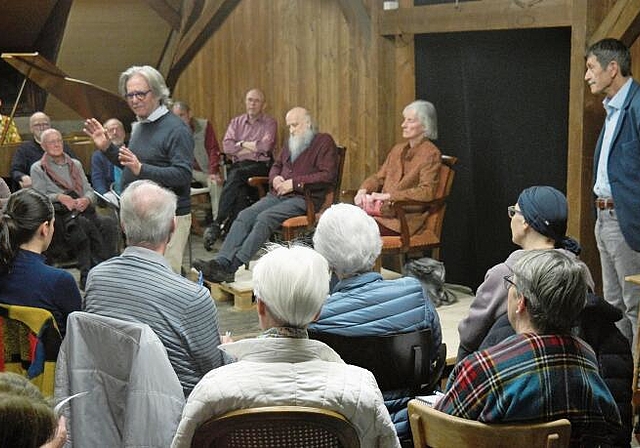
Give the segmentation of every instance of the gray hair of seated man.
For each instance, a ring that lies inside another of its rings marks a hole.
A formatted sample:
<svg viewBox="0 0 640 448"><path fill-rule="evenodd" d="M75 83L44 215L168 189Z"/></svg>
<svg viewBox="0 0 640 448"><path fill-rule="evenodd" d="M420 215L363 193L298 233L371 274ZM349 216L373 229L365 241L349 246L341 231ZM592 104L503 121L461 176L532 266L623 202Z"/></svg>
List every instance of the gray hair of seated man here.
<svg viewBox="0 0 640 448"><path fill-rule="evenodd" d="M301 245L295 244L288 247L276 244L267 245L267 251L258 261L253 269L254 295L266 305L270 315L283 326L298 328L304 328L316 318L329 292L330 275L327 261L319 253L312 249Z"/></svg>
<svg viewBox="0 0 640 448"><path fill-rule="evenodd" d="M424 128L424 136L431 140L435 140L438 138L437 115L435 107L432 103L424 100L415 100L403 109L403 114L410 110L414 111Z"/></svg>
<svg viewBox="0 0 640 448"><path fill-rule="evenodd" d="M159 71L152 67L147 65L142 66L133 66L121 73L119 80L119 93L124 96L127 93L126 86L127 81L134 75L139 75L146 79L147 82L155 97L159 99L160 104L166 105L169 101L170 97L170 92L163 77Z"/></svg>
<svg viewBox="0 0 640 448"><path fill-rule="evenodd" d="M168 241L174 227L173 223L177 205L177 197L173 192L160 186L151 180L139 180L128 185L121 196L120 205L120 221L128 244L150 248L155 248Z"/></svg>
<svg viewBox="0 0 640 448"><path fill-rule="evenodd" d="M568 334L586 303L587 286L583 269L577 260L555 249L529 250L519 259L513 269L513 282L518 293L525 296L527 303L527 308L532 324L540 334Z"/></svg>
<svg viewBox="0 0 640 448"><path fill-rule="evenodd" d="M314 248L327 259L331 269L341 278L352 276L361 273L371 271L377 258L381 254L382 242L378 226L374 219L357 206L344 203L333 205L323 213L317 225L313 238Z"/></svg>

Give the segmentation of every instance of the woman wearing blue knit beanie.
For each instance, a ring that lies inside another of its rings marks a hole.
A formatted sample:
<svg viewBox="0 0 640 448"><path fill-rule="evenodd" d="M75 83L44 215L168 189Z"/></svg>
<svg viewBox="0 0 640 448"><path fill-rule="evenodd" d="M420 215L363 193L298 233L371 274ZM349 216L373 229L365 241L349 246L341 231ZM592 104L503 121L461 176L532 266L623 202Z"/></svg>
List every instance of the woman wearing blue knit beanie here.
<svg viewBox="0 0 640 448"><path fill-rule="evenodd" d="M555 248L574 258L580 253L580 246L576 241L566 235L568 209L566 197L558 190L549 186L534 186L524 190L520 195L516 204L508 207L512 237L512 241L522 248L511 253L505 261L489 269L486 274L484 282L478 287L475 297L471 304L468 316L459 323L458 329L460 340L458 355L458 361L478 349L495 322L507 312L507 290L504 286L504 277L511 274L511 269L522 255L528 250ZM581 262L588 286L593 290L594 282L587 266Z"/></svg>
<svg viewBox="0 0 640 448"><path fill-rule="evenodd" d="M503 286L511 272L511 267L529 250L554 248L575 259L579 253L580 247L576 241L566 235L568 210L566 197L558 190L549 186L536 186L525 189L519 196L516 204L508 207L513 242L523 248L513 252L507 259L489 270L470 307L469 316L459 323L460 345L458 360L470 352L491 347L511 336L514 332L506 315L507 289ZM612 436L609 446L629 446L632 426L631 389L633 374L633 359L628 341L614 323L622 318L622 312L595 294L588 293L586 305L575 324L573 331L593 348L598 361L599 371L616 402L621 416L622 426ZM581 262L586 281L593 292L593 280L587 266Z"/></svg>

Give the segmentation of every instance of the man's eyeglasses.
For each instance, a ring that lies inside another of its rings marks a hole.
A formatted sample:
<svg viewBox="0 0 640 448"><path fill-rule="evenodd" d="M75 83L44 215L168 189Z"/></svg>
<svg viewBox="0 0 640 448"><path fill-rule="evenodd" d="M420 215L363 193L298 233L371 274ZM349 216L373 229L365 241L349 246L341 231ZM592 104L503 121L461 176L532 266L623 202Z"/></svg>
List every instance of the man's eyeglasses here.
<svg viewBox="0 0 640 448"><path fill-rule="evenodd" d="M507 211L508 209L508 214L509 218L513 218L517 213L521 215L521 211L516 209L515 206L508 206Z"/></svg>
<svg viewBox="0 0 640 448"><path fill-rule="evenodd" d="M131 100L135 97L137 99L141 101L145 99L147 95L151 92L151 89L150 89L146 91L137 91L126 93L124 96L126 100Z"/></svg>
<svg viewBox="0 0 640 448"><path fill-rule="evenodd" d="M516 287L516 284L513 282L512 277L513 279L513 274L510 274L503 277L504 281L504 286L507 291L513 286L514 287Z"/></svg>

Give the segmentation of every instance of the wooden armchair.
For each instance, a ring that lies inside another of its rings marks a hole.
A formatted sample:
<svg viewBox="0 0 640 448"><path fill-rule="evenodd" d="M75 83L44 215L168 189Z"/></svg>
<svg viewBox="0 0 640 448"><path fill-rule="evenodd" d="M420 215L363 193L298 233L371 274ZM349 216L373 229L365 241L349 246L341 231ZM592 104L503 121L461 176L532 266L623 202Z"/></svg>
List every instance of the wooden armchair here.
<svg viewBox="0 0 640 448"><path fill-rule="evenodd" d="M569 446L571 431L571 425L568 419L562 419L550 422L521 424L487 424L450 415L434 409L422 401L415 399L408 402L408 412L415 448L447 448L451 447L462 448L512 448L516 447L539 448L560 448Z"/></svg>
<svg viewBox="0 0 640 448"><path fill-rule="evenodd" d="M297 216L289 218L282 223L282 236L284 241L292 241L299 233L313 230L322 213L333 204L339 202L346 152L346 148L338 145L337 150L338 160L337 175L335 184L313 184L306 186L304 191L306 203L307 211L306 215ZM256 176L248 179L248 184L253 187L257 188L260 197L266 196L269 186L269 177ZM317 189L325 190L325 199L320 209L316 212L312 198L311 193L319 190Z"/></svg>
<svg viewBox="0 0 640 448"><path fill-rule="evenodd" d="M436 259L440 259L441 234L446 208L446 202L451 191L455 174L453 167L457 162L457 158L453 156L441 155L442 164L440 171L439 183L436 193L436 199L427 202L417 201L391 201L390 205L393 209L396 216L400 221L401 231L399 236L382 236L382 254L397 254L403 256L410 252L431 250L431 256ZM424 229L413 236L410 235L405 214L409 212L425 212L429 212Z"/></svg>
<svg viewBox="0 0 640 448"><path fill-rule="evenodd" d="M238 410L230 412L218 417L214 417L200 425L196 430L190 447L205 448L285 447L332 447L355 448L360 447L359 437L354 426L342 415L334 411L312 407L294 406L271 406Z"/></svg>

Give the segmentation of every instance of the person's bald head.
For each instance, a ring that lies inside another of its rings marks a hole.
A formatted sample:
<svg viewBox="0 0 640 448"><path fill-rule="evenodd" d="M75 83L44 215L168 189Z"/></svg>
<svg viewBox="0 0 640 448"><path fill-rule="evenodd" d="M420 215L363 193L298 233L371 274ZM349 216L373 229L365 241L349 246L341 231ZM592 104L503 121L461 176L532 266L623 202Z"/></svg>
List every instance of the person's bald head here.
<svg viewBox="0 0 640 448"><path fill-rule="evenodd" d="M310 114L305 108L301 107L293 107L286 115L286 124L289 129L290 135L296 137L301 135L310 130L313 130L312 121Z"/></svg>
<svg viewBox="0 0 640 448"><path fill-rule="evenodd" d="M116 118L111 118L106 121L103 126L105 129L109 138L114 145L119 147L119 146L123 145L126 137L126 133L122 122Z"/></svg>
<svg viewBox="0 0 640 448"><path fill-rule="evenodd" d="M51 121L49 117L45 113L41 112L36 112L32 114L29 120L29 128L33 135L36 142L40 143L41 136L42 132L50 128L51 126Z"/></svg>

